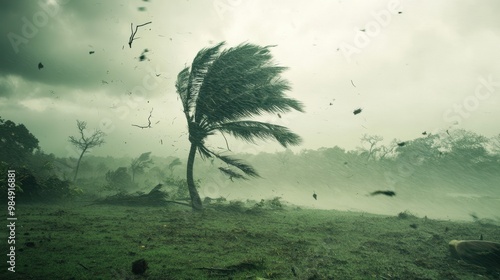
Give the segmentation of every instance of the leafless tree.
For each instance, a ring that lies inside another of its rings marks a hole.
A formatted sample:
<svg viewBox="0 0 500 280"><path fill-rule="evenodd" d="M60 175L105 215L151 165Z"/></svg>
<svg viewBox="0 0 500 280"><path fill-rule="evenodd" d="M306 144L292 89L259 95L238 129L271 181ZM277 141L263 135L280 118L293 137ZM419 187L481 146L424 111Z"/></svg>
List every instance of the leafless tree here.
<svg viewBox="0 0 500 280"><path fill-rule="evenodd" d="M379 155L379 160L381 160L392 154L393 154L394 149L397 147L397 140L394 139L391 143L387 146L382 145L380 148Z"/></svg>
<svg viewBox="0 0 500 280"><path fill-rule="evenodd" d="M381 149L375 146L379 143L379 142L383 140L383 137L376 135L370 135L364 134L361 139L361 143L368 143L369 145L369 147L367 153L367 160L369 160L371 158L375 159L375 154Z"/></svg>
<svg viewBox="0 0 500 280"><path fill-rule="evenodd" d="M77 126L80 134L79 138L73 136L69 136L69 142L74 145L77 149L82 150L78 160L73 180L75 183L77 176L81 160L84 154L94 147L99 146L104 143L104 139L105 133L98 129L95 130L90 136L86 136L84 132L86 129L87 124L85 121L81 121L77 120Z"/></svg>

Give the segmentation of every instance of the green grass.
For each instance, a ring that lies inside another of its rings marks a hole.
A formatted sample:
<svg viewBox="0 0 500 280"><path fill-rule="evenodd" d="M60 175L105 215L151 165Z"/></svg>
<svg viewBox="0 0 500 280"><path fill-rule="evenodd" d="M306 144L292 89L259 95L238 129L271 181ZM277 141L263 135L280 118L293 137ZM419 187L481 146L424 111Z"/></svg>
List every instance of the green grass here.
<svg viewBox="0 0 500 280"><path fill-rule="evenodd" d="M460 262L451 258L448 251L448 242L453 239L477 239L482 234L486 240L500 241L500 226L476 222L465 223L433 220L406 215L383 216L360 213L334 211L301 209L289 207L285 210L250 210L239 207L208 207L200 214L182 206L156 207L128 207L72 203L64 205L18 205L16 236L16 273L7 272L6 262L2 261L1 279L261 279L497 279L498 275ZM145 275L134 275L131 271L131 262L143 257L150 266ZM6 252L6 230L2 230L2 252ZM234 268L230 272L205 268ZM34 247L25 246L26 242L34 242Z"/></svg>

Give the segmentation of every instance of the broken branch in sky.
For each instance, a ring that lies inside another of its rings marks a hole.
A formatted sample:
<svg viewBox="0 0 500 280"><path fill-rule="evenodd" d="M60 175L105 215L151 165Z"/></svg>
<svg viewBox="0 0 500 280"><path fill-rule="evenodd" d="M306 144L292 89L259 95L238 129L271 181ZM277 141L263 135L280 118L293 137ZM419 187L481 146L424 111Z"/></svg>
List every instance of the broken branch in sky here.
<svg viewBox="0 0 500 280"><path fill-rule="evenodd" d="M148 120L148 125L146 126L142 126L134 124L131 125L134 126L138 127L142 129L147 128L151 128L151 120L150 120L152 116L153 108L152 108L149 115Z"/></svg>
<svg viewBox="0 0 500 280"><path fill-rule="evenodd" d="M136 27L134 32L133 28L133 23L131 23L131 35L129 39L129 43L128 43L130 48L131 48L133 40L138 38L134 38L138 30L138 28L146 25L152 23L151 21L140 25L138 25Z"/></svg>

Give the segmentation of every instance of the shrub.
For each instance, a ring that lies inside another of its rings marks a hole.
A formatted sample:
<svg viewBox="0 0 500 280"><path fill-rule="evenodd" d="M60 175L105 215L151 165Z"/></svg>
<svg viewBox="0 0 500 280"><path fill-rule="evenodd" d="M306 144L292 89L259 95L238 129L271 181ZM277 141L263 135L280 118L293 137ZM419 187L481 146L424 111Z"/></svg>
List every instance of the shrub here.
<svg viewBox="0 0 500 280"><path fill-rule="evenodd" d="M281 197L275 197L274 199L268 200L261 199L261 201L255 204L253 208L270 209L275 210L279 209L283 209L283 205L281 201Z"/></svg>
<svg viewBox="0 0 500 280"><path fill-rule="evenodd" d="M410 212L406 210L407 211L401 212L398 214L398 218L403 219L416 218L416 216L411 213Z"/></svg>

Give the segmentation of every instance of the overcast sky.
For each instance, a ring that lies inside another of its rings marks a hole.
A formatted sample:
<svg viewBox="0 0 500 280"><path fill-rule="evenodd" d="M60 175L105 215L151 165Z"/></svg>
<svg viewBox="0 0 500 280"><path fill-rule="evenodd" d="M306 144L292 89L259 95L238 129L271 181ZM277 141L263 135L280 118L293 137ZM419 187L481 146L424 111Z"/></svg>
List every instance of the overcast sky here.
<svg viewBox="0 0 500 280"><path fill-rule="evenodd" d="M76 119L86 121L90 130L99 128L107 133L105 145L92 151L94 155L135 156L148 150L159 156L187 156L186 124L174 86L177 73L190 63L199 50L222 41L229 47L245 42L263 45L277 45L272 50L276 63L290 68L284 75L293 85L288 95L305 103L306 112L285 114L281 117L270 115L259 119L287 126L304 138L303 144L293 150L338 146L354 150L363 134L380 135L388 142L393 139L410 140L421 136L422 131L435 133L448 129L465 128L489 137L500 133L500 47L499 1L414 1L306 1L207 0L161 1L157 0L111 1L44 0L36 1L8 0L1 3L0 76L0 117L25 125L39 140L43 151L61 156L75 156L68 143L68 136L77 134ZM234 152L279 151L283 149L272 143L264 143L254 146L231 140L229 146ZM128 43L132 27L149 21L153 23L140 27L130 48ZM131 125L147 125L151 109L151 128L143 129ZM213 148L222 144L220 137L211 140ZM357 107L363 109L359 115L352 114ZM40 61L44 67L38 70Z"/></svg>

